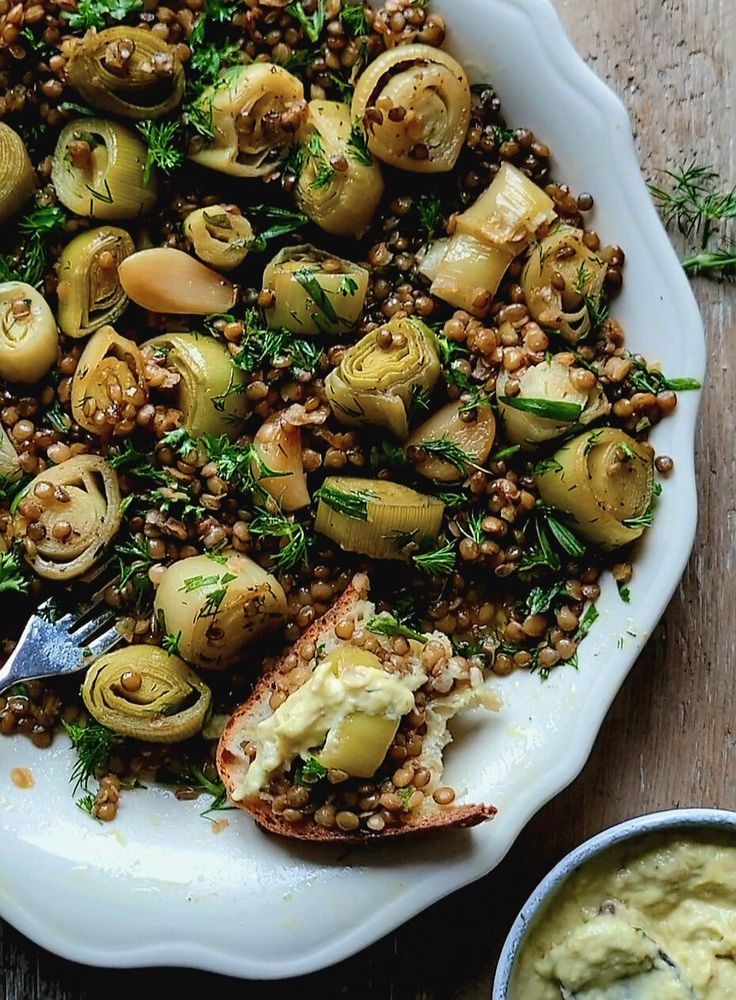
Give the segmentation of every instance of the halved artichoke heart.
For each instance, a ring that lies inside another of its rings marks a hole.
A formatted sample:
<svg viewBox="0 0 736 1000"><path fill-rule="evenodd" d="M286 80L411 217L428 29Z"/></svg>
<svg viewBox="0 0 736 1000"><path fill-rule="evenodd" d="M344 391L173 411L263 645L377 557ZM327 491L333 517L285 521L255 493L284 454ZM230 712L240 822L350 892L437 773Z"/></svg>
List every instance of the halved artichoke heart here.
<svg viewBox="0 0 736 1000"><path fill-rule="evenodd" d="M4 224L12 216L19 211L38 186L38 181L22 137L13 129L0 121L0 224Z"/></svg>
<svg viewBox="0 0 736 1000"><path fill-rule="evenodd" d="M89 712L99 723L124 736L149 742L175 743L185 740L200 732L206 720L211 701L211 690L182 659L151 645L135 645L103 655L87 671L82 690L82 697Z"/></svg>
<svg viewBox="0 0 736 1000"><path fill-rule="evenodd" d="M166 114L179 104L184 94L185 78L177 47L168 45L154 31L126 26L116 26L97 32L88 32L73 49L66 68L67 81L91 107L123 117L134 119L156 119Z"/></svg>
<svg viewBox="0 0 736 1000"><path fill-rule="evenodd" d="M347 333L354 329L362 314L368 287L369 274L366 269L350 261L330 255L310 245L284 248L265 268L263 279L264 290L274 292L275 303L265 311L268 324L270 328L285 328L293 332L307 335Z"/></svg>
<svg viewBox="0 0 736 1000"><path fill-rule="evenodd" d="M417 393L430 393L439 378L441 366L434 336L427 325L415 318L391 319L388 324L367 334L346 352L339 366L330 373L325 381L327 397L336 419L349 426L367 426L384 427L402 441L408 436L408 415L410 406ZM392 338L390 346L382 347L380 341L388 331Z"/></svg>
<svg viewBox="0 0 736 1000"><path fill-rule="evenodd" d="M337 476L327 478L315 496L318 502L314 528L339 544L344 550L362 553L376 559L407 560L406 547L408 542L436 541L440 532L445 506L443 502L400 484L389 481Z"/></svg>
<svg viewBox="0 0 736 1000"><path fill-rule="evenodd" d="M119 281L118 265L135 251L133 240L125 230L110 225L90 230L78 235L65 246L59 259L57 292L58 296L58 320L60 328L69 337L85 337L104 325L114 323L126 308L129 300Z"/></svg>
<svg viewBox="0 0 736 1000"><path fill-rule="evenodd" d="M530 313L545 328L555 330L567 341L574 343L584 338L591 330L591 307L600 308L607 268L606 263L584 244L582 230L561 224L535 246L523 271L521 281Z"/></svg>
<svg viewBox="0 0 736 1000"><path fill-rule="evenodd" d="M34 287L24 282L8 281L0 283L0 377L12 383L33 383L43 377L56 361L59 337L56 321L43 295Z"/></svg>
<svg viewBox="0 0 736 1000"><path fill-rule="evenodd" d="M571 377L572 368L553 359L528 368L521 373L502 371L497 381L497 394L498 408L504 422L507 435L512 442L530 450L542 443L565 434L577 424L587 425L609 413L611 408L599 382L589 391L577 389ZM520 386L517 396L507 396L507 388L513 379Z"/></svg>
<svg viewBox="0 0 736 1000"><path fill-rule="evenodd" d="M654 497L654 469L652 449L614 428L602 428L586 432L570 440L548 460L538 464L535 479L541 497L547 503L572 517L575 532L605 549L611 550L632 542L641 536L648 524Z"/></svg>

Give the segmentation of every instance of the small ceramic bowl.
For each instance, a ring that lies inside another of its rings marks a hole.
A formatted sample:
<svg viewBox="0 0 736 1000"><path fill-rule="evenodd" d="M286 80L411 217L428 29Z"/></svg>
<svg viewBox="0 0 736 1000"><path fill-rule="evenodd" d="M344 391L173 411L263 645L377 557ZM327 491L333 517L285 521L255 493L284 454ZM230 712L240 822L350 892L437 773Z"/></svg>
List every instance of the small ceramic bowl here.
<svg viewBox="0 0 736 1000"><path fill-rule="evenodd" d="M624 842L637 840L645 835L657 832L706 830L717 831L729 830L736 833L736 812L714 809L693 808L652 813L629 820L603 831L576 848L560 861L538 885L518 915L505 942L498 964L494 981L492 1000L508 1000L516 962L534 922L564 883L589 861L611 848Z"/></svg>

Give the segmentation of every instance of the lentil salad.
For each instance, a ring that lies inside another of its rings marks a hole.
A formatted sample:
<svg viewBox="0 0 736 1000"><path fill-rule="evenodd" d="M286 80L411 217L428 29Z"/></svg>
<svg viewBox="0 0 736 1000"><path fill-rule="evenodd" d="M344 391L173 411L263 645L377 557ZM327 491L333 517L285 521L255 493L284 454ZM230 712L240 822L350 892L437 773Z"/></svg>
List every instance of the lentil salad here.
<svg viewBox="0 0 736 1000"><path fill-rule="evenodd" d="M491 86L480 84L467 96L458 75L436 84L463 148L431 148L380 82L434 64L423 46L440 50L448 26L422 4L389 3L376 14L358 4L306 3L119 5L121 31L103 52L115 84L84 86L76 62L96 81L97 39L119 23L96 4L17 4L3 13L3 121L21 136L37 178L32 185L22 157L16 190L36 189L16 231L8 226L2 278L41 290L63 332L47 317L31 361L54 355L40 376L8 381L1 418L12 450L5 489L6 578L36 598L43 581L28 575L49 535L63 548L79 526L59 514L47 525L47 507L69 503L47 473L83 456L106 456L125 508L109 542L120 560L121 578L108 589L127 641L164 650L204 670L184 625L175 628L158 592L170 567L190 559L210 559L181 581L200 580L205 602L239 587L229 553L251 557L268 577L273 609L256 659L268 672L284 642L294 642L343 592L356 571L367 573L394 655L405 655L406 631L448 635L453 647L432 684L446 685L448 663L466 680L474 672L548 671L574 662L578 645L594 620L601 571L611 567L626 600L632 568L628 547L652 520L652 464L665 476L673 464L646 444L647 430L676 406L676 389L693 387L630 355L609 306L622 286L624 251L603 244L584 221L594 202L551 180L548 148L525 128L508 129ZM27 732L38 746L49 743L61 715L80 751L82 783L100 781L82 800L98 819L114 818L121 789L150 772L188 798L207 790L222 801L212 741L188 734L181 746L126 737L79 700L72 684L31 684L3 701L0 732ZM397 731L379 787L347 790L331 816L350 811L368 831L403 820L402 788L423 789L424 769L411 766L426 719ZM558 482L592 455L619 489L628 516L601 531L598 507L566 508ZM242 636L217 662L229 672L204 676L211 698L200 718L210 738L253 683L253 661ZM246 107L235 114L237 156L217 146L227 102L250 63L279 78L281 108L259 117ZM108 106L132 72L138 50L159 118ZM498 178L528 199L510 234L487 229L498 205ZM75 311L63 264L65 255L101 295ZM118 388L102 407L95 396L93 348L113 365ZM115 192L109 158L110 134L137 169L129 186ZM108 157L71 211L62 173L89 175L98 150ZM410 489L400 525L385 519L387 483ZM132 669L130 653L118 685L130 695L140 690L151 664ZM15 288L9 301L14 323L28 316L36 300ZM287 782L287 807L304 818L304 785ZM463 269L476 259L486 267L477 283L458 279L453 252ZM99 246L73 247L103 220ZM365 536L371 506L377 507L378 530ZM134 30L156 37L151 54ZM361 85L383 58L388 69ZM479 220L472 215L497 184ZM182 309L184 288L197 289Z"/></svg>

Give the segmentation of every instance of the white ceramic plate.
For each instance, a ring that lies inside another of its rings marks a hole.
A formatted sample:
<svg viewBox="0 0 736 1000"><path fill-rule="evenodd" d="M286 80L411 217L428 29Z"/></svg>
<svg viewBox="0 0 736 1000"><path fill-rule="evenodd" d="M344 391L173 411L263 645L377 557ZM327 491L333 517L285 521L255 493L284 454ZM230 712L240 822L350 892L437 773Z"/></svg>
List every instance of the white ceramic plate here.
<svg viewBox="0 0 736 1000"><path fill-rule="evenodd" d="M36 752L26 739L0 741L0 913L25 934L56 953L85 963L115 966L164 964L192 966L245 977L280 978L316 970L358 951L445 895L490 871L500 861L531 816L575 777L584 764L608 707L675 590L691 549L696 521L693 441L699 394L685 393L674 416L655 428L656 449L676 459L656 519L637 562L631 604L622 604L610 579L597 606L602 614L582 648L580 670L560 668L545 685L535 676L520 674L500 682L507 706L497 719L467 717L456 750L448 753L447 780L470 800L493 802L500 808L496 820L472 831L388 849L342 851L290 844L260 834L247 817L230 811L228 828L218 834L199 814L202 803L178 803L162 790L127 795L118 821L112 826L91 823L74 807L68 782L72 757L63 738L49 751ZM664 362L669 375L702 377L705 358L702 325L690 289L652 206L635 157L629 120L619 100L582 64L547 0L436 0L436 9L450 17L452 47L478 82L490 80L499 92L509 122L531 126L554 150L557 176L596 197L595 228L627 251L625 291L615 307L633 348ZM26 792L13 787L7 776L15 766L30 767L37 783Z"/></svg>

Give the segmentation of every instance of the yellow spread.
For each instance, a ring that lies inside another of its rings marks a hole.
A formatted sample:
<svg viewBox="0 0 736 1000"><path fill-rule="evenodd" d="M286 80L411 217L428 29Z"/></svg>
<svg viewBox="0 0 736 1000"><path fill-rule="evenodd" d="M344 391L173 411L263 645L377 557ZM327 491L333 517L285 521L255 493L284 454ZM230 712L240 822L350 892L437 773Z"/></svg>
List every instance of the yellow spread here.
<svg viewBox="0 0 736 1000"><path fill-rule="evenodd" d="M427 680L421 668L402 675L386 672L375 656L355 647L343 646L332 650L304 684L296 690L267 718L259 723L255 730L256 756L250 765L243 783L233 796L237 801L252 798L267 786L272 776L288 767L298 755L317 754L331 731L338 731L347 716L359 715L397 721L415 707L413 692Z"/></svg>
<svg viewBox="0 0 736 1000"><path fill-rule="evenodd" d="M736 996L736 839L665 837L659 836L610 850L583 867L563 885L534 924L517 962L508 1000L561 1000L563 985L576 1000L600 1000L628 996L637 1000L734 1000Z"/></svg>

